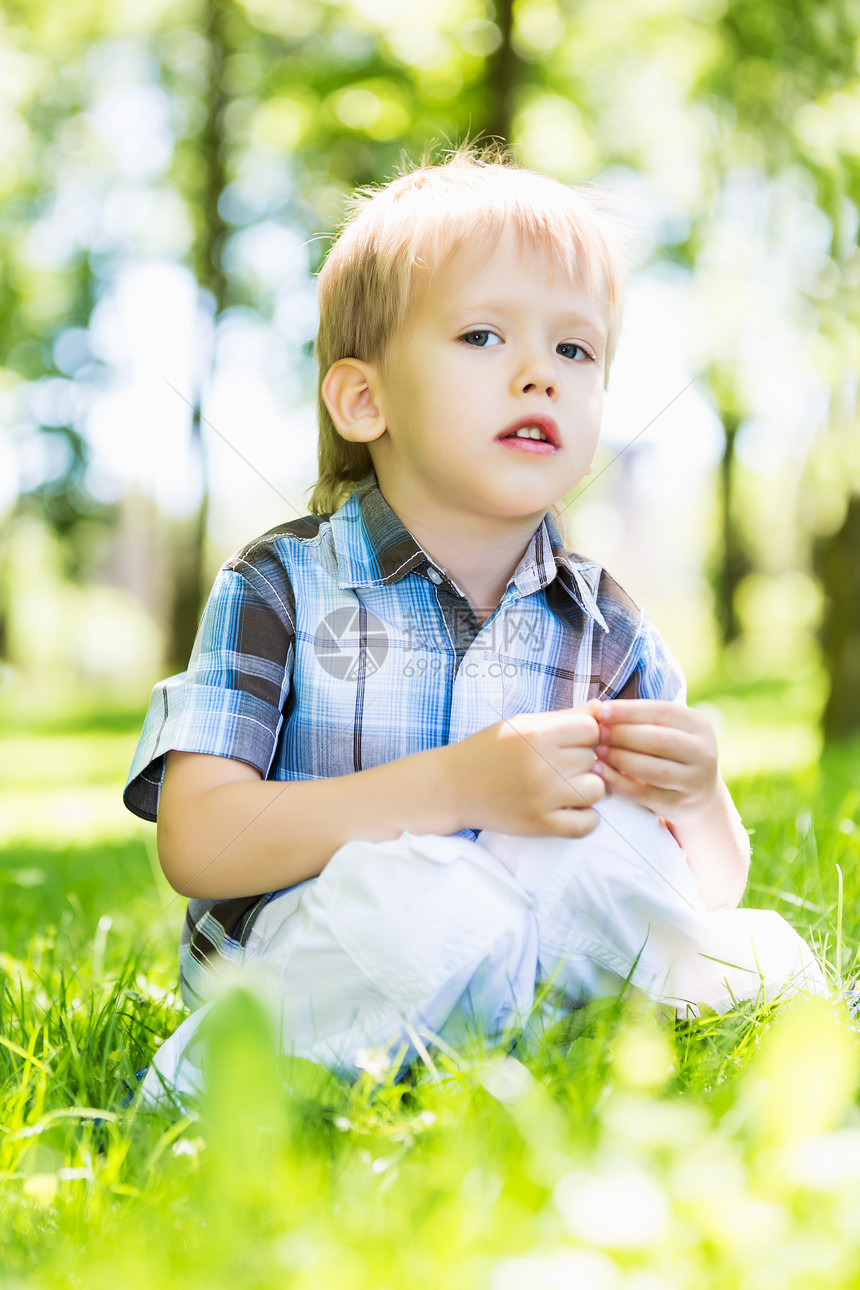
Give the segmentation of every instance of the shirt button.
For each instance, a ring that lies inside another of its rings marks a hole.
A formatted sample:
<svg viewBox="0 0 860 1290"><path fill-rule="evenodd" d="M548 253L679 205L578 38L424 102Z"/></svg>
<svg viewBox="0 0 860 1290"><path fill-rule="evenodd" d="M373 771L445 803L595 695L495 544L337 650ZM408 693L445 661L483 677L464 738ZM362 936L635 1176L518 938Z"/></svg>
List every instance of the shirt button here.
<svg viewBox="0 0 860 1290"><path fill-rule="evenodd" d="M428 569L428 577L437 586L441 584L443 580L443 575L435 567L431 566Z"/></svg>

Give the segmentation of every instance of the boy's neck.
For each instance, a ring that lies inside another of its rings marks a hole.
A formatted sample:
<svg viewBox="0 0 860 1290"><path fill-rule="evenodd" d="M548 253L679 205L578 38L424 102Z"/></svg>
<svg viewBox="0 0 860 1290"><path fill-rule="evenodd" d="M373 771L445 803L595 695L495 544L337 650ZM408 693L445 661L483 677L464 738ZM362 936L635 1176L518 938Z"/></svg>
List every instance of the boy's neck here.
<svg viewBox="0 0 860 1290"><path fill-rule="evenodd" d="M456 522L452 519L410 513L412 509L385 497L388 504L421 547L466 598L481 623L485 622L500 603L509 582L543 517L523 517L493 521L480 516L471 517L470 522Z"/></svg>

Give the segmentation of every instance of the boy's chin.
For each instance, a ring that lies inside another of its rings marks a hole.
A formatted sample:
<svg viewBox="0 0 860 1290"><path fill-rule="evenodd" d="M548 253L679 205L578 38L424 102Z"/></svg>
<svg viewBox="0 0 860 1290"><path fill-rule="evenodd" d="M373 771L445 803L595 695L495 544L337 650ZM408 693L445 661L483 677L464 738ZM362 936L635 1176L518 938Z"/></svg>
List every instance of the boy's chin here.
<svg viewBox="0 0 860 1290"><path fill-rule="evenodd" d="M542 495L531 497L521 495L514 497L494 500L482 509L488 517L515 522L524 522L529 521L537 525L559 498Z"/></svg>
<svg viewBox="0 0 860 1290"><path fill-rule="evenodd" d="M518 516L523 518L536 515L541 516L571 494L585 476L579 475L572 479L554 482L553 487L525 486L507 488L497 498L500 510L505 512L512 517Z"/></svg>

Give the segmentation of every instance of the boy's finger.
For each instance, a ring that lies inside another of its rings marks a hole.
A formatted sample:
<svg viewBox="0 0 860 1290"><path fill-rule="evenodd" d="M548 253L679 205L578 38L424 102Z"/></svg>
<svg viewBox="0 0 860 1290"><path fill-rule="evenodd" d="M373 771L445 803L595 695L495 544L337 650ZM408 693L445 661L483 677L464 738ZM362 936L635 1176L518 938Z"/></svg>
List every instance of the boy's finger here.
<svg viewBox="0 0 860 1290"><path fill-rule="evenodd" d="M574 797L574 809L588 805L593 806L605 797L606 785L602 777L595 773L587 773L575 777L567 781L569 787Z"/></svg>
<svg viewBox="0 0 860 1290"><path fill-rule="evenodd" d="M523 741L541 752L544 757L554 748L558 750L566 748L595 748L598 742L599 730L596 720L588 714L570 710L562 710L539 714L530 714L523 718L516 717L503 719L500 725Z"/></svg>
<svg viewBox="0 0 860 1290"><path fill-rule="evenodd" d="M679 729L694 730L698 727L699 717L694 711L682 704L661 700L614 700L601 702L596 716L600 723L614 726L620 724L643 724L674 727Z"/></svg>
<svg viewBox="0 0 860 1290"><path fill-rule="evenodd" d="M601 774L605 767L646 784L660 789L678 791L682 786L682 772L679 763L645 754L620 750L610 749L605 759L598 762L595 768L595 774Z"/></svg>
<svg viewBox="0 0 860 1290"><path fill-rule="evenodd" d="M603 766L602 775L608 792L614 795L622 796L636 802L656 814L665 815L671 814L678 800L678 794L670 789L660 789L621 773L608 766Z"/></svg>
<svg viewBox="0 0 860 1290"><path fill-rule="evenodd" d="M624 749L689 764L695 760L695 743L686 732L662 726L622 724L609 726L601 725L599 748Z"/></svg>
<svg viewBox="0 0 860 1290"><path fill-rule="evenodd" d="M598 743L599 729L596 719L592 715L579 711L564 711L552 714L558 718L557 725L560 741L560 746L577 747L594 747Z"/></svg>
<svg viewBox="0 0 860 1290"><path fill-rule="evenodd" d="M596 828L600 821L600 816L595 810L588 808L578 809L562 808L551 813L547 818L548 830L551 835L569 838L580 838L585 836Z"/></svg>
<svg viewBox="0 0 860 1290"><path fill-rule="evenodd" d="M647 785L622 774L607 764L602 764L597 771L605 785L608 794L619 794L638 800L640 795L647 790Z"/></svg>

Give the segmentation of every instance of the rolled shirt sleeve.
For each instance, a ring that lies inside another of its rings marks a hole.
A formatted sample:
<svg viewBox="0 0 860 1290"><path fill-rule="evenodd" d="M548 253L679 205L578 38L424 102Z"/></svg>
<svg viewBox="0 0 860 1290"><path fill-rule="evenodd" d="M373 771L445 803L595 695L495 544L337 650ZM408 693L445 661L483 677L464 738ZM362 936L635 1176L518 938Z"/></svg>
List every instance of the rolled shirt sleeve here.
<svg viewBox="0 0 860 1290"><path fill-rule="evenodd" d="M249 573L225 566L219 573L204 610L187 671L156 684L123 796L126 807L142 818L156 821L166 754L171 750L211 754L236 759L251 765L266 778L275 753L291 682L295 637L294 630L281 597L268 594L266 580L252 569Z"/></svg>
<svg viewBox="0 0 860 1290"><path fill-rule="evenodd" d="M600 629L592 632L591 664L593 687L590 697L602 699L647 699L686 703L686 680L680 664L647 615L606 570L579 557L571 557L578 561L578 584L583 601L587 607L589 586L582 592L582 579L595 587Z"/></svg>
<svg viewBox="0 0 860 1290"><path fill-rule="evenodd" d="M621 686L612 697L622 699L656 699L686 704L686 680L680 664L647 616L643 614L631 653L629 670Z"/></svg>

